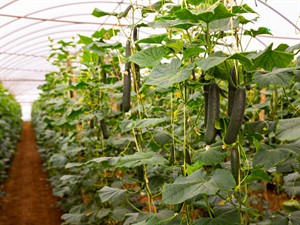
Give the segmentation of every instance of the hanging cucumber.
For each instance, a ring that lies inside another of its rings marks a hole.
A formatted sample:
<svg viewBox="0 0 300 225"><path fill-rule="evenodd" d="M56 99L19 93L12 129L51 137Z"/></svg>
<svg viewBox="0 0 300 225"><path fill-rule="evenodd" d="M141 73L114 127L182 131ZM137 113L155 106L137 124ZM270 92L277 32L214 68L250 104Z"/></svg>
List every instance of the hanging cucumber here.
<svg viewBox="0 0 300 225"><path fill-rule="evenodd" d="M108 131L105 120L103 118L101 121L100 119L100 124L103 136L104 139L108 139L109 136Z"/></svg>
<svg viewBox="0 0 300 225"><path fill-rule="evenodd" d="M220 91L218 86L216 83L212 83L209 89L208 99L207 114L207 121L205 135L204 137L205 141L206 144L209 145L213 143L215 139L217 133L217 129L215 127L215 122L219 119L220 111L220 100L219 93Z"/></svg>
<svg viewBox="0 0 300 225"><path fill-rule="evenodd" d="M231 171L234 178L236 182L236 185L238 185L240 181L240 156L238 148L232 148L231 151Z"/></svg>
<svg viewBox="0 0 300 225"><path fill-rule="evenodd" d="M235 93L238 85L238 79L235 68L232 68L230 71L230 75L228 81L228 115L230 118L232 111L233 105Z"/></svg>
<svg viewBox="0 0 300 225"><path fill-rule="evenodd" d="M130 65L130 62L127 62L125 65L125 71L123 79L123 94L122 105L122 109L124 112L128 112L130 109L130 101L131 83ZM126 43L126 55L125 55L127 59L129 58L130 54L130 43L129 39Z"/></svg>
<svg viewBox="0 0 300 225"><path fill-rule="evenodd" d="M231 115L230 120L227 131L225 135L224 140L225 144L231 144L235 142L236 140L242 125L246 104L246 93L244 88L238 88L235 93L233 106Z"/></svg>
<svg viewBox="0 0 300 225"><path fill-rule="evenodd" d="M138 65L134 63L134 69L135 73L134 80L135 78L134 83L134 87L135 85L134 89L137 93L141 86L140 79L140 69L139 65ZM134 27L133 32L133 40L135 43L138 39L138 31L137 27ZM141 51L141 50L140 46L136 43L135 44L135 48L136 46L137 51Z"/></svg>

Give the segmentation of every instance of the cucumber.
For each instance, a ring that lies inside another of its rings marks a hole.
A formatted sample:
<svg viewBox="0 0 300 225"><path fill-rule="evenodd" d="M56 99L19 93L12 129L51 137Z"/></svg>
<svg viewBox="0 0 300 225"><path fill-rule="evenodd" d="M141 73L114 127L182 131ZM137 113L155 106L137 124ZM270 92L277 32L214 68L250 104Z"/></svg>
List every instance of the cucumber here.
<svg viewBox="0 0 300 225"><path fill-rule="evenodd" d="M227 131L225 135L224 140L225 144L231 144L235 142L236 140L242 125L246 104L246 93L244 88L238 88L235 93L233 106L231 115L230 120Z"/></svg>
<svg viewBox="0 0 300 225"><path fill-rule="evenodd" d="M134 80L135 78L134 83L134 89L136 92L137 93L141 86L140 79L141 75L140 74L140 69L139 65L138 65L134 63L134 69L135 73ZM136 42L138 39L138 31L137 27L134 27L133 32L133 41ZM136 43L135 44L135 48L136 46L137 51L141 51L141 50L140 46Z"/></svg>
<svg viewBox="0 0 300 225"><path fill-rule="evenodd" d="M232 148L231 151L231 171L234 178L236 182L236 185L238 185L240 181L240 156L238 148Z"/></svg>
<svg viewBox="0 0 300 225"><path fill-rule="evenodd" d="M235 68L232 68L230 71L230 75L228 81L228 115L230 118L232 111L234 99L234 97L238 84L238 79L236 75L236 71Z"/></svg>
<svg viewBox="0 0 300 225"><path fill-rule="evenodd" d="M125 65L125 71L123 79L123 92L122 105L122 109L124 112L128 112L130 109L130 101L131 83L131 79L130 66L130 62L127 62ZM130 43L129 39L126 43L126 58L129 58L130 54Z"/></svg>
<svg viewBox="0 0 300 225"><path fill-rule="evenodd" d="M108 139L109 136L108 131L105 120L103 118L101 121L100 119L100 124L103 136L104 139Z"/></svg>
<svg viewBox="0 0 300 225"><path fill-rule="evenodd" d="M220 105L219 88L217 84L216 83L212 83L209 89L208 99L207 114L207 121L205 134L204 139L206 144L209 145L213 143L215 139L217 133L217 129L215 127L215 122L219 119L220 111Z"/></svg>

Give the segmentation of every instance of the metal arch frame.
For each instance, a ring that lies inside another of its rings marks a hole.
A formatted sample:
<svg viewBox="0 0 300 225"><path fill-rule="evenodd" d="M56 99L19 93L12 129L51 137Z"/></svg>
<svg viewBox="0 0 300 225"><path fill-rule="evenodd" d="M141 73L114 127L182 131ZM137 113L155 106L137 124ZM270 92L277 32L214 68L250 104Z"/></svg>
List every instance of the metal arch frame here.
<svg viewBox="0 0 300 225"><path fill-rule="evenodd" d="M46 37L50 35L52 33L48 33L32 38L32 35L41 33L48 30L57 30L54 28L61 28L70 26L74 26L74 24L65 24L67 25L54 26L48 27L44 29L34 31L34 32L24 34L22 37L23 38L18 37L10 41L10 42L4 45L6 46L2 49L6 50L9 46L18 44L18 42L25 42L29 40L32 41L38 38L42 37ZM70 31L59 31L59 32L63 32L65 33ZM27 38L28 37L30 38ZM26 38L28 39L25 39Z"/></svg>
<svg viewBox="0 0 300 225"><path fill-rule="evenodd" d="M87 4L104 3L111 3L111 1L104 1L106 0L102 1L86 2L80 2L72 3L57 5L51 7L44 9L46 8L36 11L35 11L25 15L23 16L29 16L42 12L49 10L53 10L52 9L64 7L72 5L78 5ZM13 20L1 26L0 27L0 28L10 24L11 23L15 22L15 21L19 19L14 19L16 20ZM123 4L127 4L128 6L128 3L124 3L124 1L122 0L121 2L117 2L116 1L117 5ZM15 2L16 1L12 2L15 3Z"/></svg>

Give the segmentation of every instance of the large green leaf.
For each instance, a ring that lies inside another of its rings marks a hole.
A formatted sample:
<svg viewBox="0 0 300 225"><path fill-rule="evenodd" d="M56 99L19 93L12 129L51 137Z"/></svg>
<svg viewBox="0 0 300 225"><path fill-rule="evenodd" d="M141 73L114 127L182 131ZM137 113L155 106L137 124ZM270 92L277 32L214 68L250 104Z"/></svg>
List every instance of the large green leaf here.
<svg viewBox="0 0 300 225"><path fill-rule="evenodd" d="M167 160L160 155L157 154L153 152L136 152L136 153L132 155L128 155L121 157L119 157L119 159L116 165L116 167L123 167L130 168L140 166L145 164L148 165L164 165L168 164L168 160Z"/></svg>
<svg viewBox="0 0 300 225"><path fill-rule="evenodd" d="M215 165L221 162L225 159L226 155L226 153L222 152L222 146L219 145L215 147L212 147L209 149L204 148L198 151L196 151L193 157L194 161L198 161L204 164L205 165Z"/></svg>
<svg viewBox="0 0 300 225"><path fill-rule="evenodd" d="M300 139L300 117L296 118L284 119L279 120L278 125L276 131L276 137L281 140L283 141L288 140L286 141L296 140Z"/></svg>
<svg viewBox="0 0 300 225"><path fill-rule="evenodd" d="M215 208L214 209L214 218L202 218L192 223L192 225L240 225L241 223L240 215L237 209L234 207L230 205L227 205L223 206L219 206Z"/></svg>
<svg viewBox="0 0 300 225"><path fill-rule="evenodd" d="M276 49L272 50L273 44L270 44L264 51L259 53L253 61L254 63L252 67L253 70L258 68L262 68L268 71L272 71L275 68L284 68L289 66L294 58L294 55L290 53L286 53L285 51L279 51L281 50L280 46Z"/></svg>
<svg viewBox="0 0 300 225"><path fill-rule="evenodd" d="M271 71L273 72L269 72L259 71L254 74L254 82L261 88L265 87L269 87L271 85L276 85L280 87L287 87L291 84L293 77L293 73L295 70L295 68L275 68Z"/></svg>
<svg viewBox="0 0 300 225"><path fill-rule="evenodd" d="M164 122L166 122L167 119L165 118L146 118L148 119L132 120L123 120L121 123L121 128L122 132L131 131L129 130L135 129L139 129L143 128L152 127Z"/></svg>
<svg viewBox="0 0 300 225"><path fill-rule="evenodd" d="M232 9L232 13L238 14L249 13L256 13L253 9L246 4L244 4L242 5L233 6Z"/></svg>
<svg viewBox="0 0 300 225"><path fill-rule="evenodd" d="M227 60L227 57L223 56L223 54L219 52L217 52L213 54L206 58L200 58L196 60L197 66L201 68L204 71L206 71L222 63L226 60Z"/></svg>
<svg viewBox="0 0 300 225"><path fill-rule="evenodd" d="M171 184L165 184L163 188L162 201L167 204L177 204L185 201L200 194L212 195L217 193L219 191L228 191L234 187L235 183L234 179L229 171L221 169L217 169L210 178L205 171L201 169L197 171L186 177L179 177Z"/></svg>
<svg viewBox="0 0 300 225"><path fill-rule="evenodd" d="M155 67L151 72L147 78L145 84L158 86L166 88L171 87L172 85L186 80L191 76L192 70L194 66L195 65L191 64L187 66L181 67L181 61L178 59L172 59L171 63L165 64L160 64Z"/></svg>
<svg viewBox="0 0 300 225"><path fill-rule="evenodd" d="M161 59L164 57L165 53L164 47L152 47L145 49L136 53L131 56L130 56L129 60L137 64L141 67L153 67L160 63Z"/></svg>
<svg viewBox="0 0 300 225"><path fill-rule="evenodd" d="M234 16L236 14L234 14L227 10L223 3L219 3L216 7L212 7L209 11L205 11L198 14L188 10L188 9L183 8L185 9L178 10L175 14L178 19L184 20L188 20L196 23L200 21L205 21L203 22L209 23L216 20L227 18Z"/></svg>
<svg viewBox="0 0 300 225"><path fill-rule="evenodd" d="M261 166L266 170L270 169L271 167L275 166L281 162L285 161L290 155L298 156L300 152L300 150L299 145L293 144L286 144L284 145L272 145L268 146L266 145L262 145L262 149L257 152L254 157L253 162L253 166Z"/></svg>
<svg viewBox="0 0 300 225"><path fill-rule="evenodd" d="M108 187L110 186L106 186L104 187L98 191L99 196L102 202L110 201L114 201L115 199L119 199L121 197L126 193L126 190L116 188Z"/></svg>
<svg viewBox="0 0 300 225"><path fill-rule="evenodd" d="M166 39L168 35L165 33L161 34L154 34L147 37L139 40L139 41L136 42L138 43L147 43L156 44L160 44Z"/></svg>
<svg viewBox="0 0 300 225"><path fill-rule="evenodd" d="M245 68L250 68L253 64L251 60L245 55L240 53L236 53L230 56L226 56L221 52L214 52L216 53L212 54L206 58L200 58L196 60L197 66L201 68L204 71L206 71L225 62L227 60L231 59L235 59L239 61Z"/></svg>

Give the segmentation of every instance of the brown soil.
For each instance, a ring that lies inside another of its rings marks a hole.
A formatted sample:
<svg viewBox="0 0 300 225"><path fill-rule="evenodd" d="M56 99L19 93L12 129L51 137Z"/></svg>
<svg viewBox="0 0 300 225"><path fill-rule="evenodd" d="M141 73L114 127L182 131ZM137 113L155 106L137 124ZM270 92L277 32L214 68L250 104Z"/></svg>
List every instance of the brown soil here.
<svg viewBox="0 0 300 225"><path fill-rule="evenodd" d="M4 187L2 191L6 193L5 197L0 197L0 225L60 225L62 222L60 218L61 216L61 212L59 208L56 204L57 200L52 194L51 188L47 180L47 174L42 167L42 161L36 149L34 133L29 122L25 122L23 126L22 138L17 147L17 150L11 167L9 171L9 178L4 183Z"/></svg>

